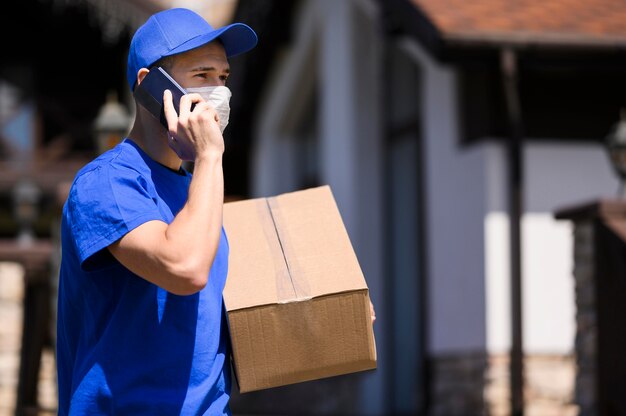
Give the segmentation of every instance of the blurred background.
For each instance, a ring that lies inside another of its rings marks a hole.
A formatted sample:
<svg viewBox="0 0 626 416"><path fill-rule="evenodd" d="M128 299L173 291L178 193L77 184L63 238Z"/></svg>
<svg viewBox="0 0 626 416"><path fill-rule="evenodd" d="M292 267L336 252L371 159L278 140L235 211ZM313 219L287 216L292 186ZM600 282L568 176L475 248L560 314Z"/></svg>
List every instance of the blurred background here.
<svg viewBox="0 0 626 416"><path fill-rule="evenodd" d="M25 0L6 3L0 21L3 49L0 73L0 414L56 414L54 339L59 215L74 173L91 158L120 141L132 121L134 106L125 78L127 49L134 30L156 11L179 6L195 9L215 27L235 21L248 23L260 37L255 50L232 59L229 85L233 93L224 160L226 198L233 199L268 196L325 184L330 184L363 270L377 314L375 326L378 369L241 395L233 386L232 410L235 415L611 415L626 414L626 330L626 311L622 301L626 288L626 204L621 180L626 170L626 132L621 115L626 103L626 3L622 0L104 0Z"/></svg>

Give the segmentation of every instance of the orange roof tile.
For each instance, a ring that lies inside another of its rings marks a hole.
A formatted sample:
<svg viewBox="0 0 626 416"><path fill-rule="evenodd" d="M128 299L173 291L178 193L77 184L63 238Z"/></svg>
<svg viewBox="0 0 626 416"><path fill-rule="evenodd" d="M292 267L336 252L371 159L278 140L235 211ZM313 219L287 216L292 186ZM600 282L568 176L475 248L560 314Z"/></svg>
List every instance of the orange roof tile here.
<svg viewBox="0 0 626 416"><path fill-rule="evenodd" d="M440 33L444 40L463 42L471 41L572 44L605 45L626 45L626 0L410 0L432 23Z"/></svg>

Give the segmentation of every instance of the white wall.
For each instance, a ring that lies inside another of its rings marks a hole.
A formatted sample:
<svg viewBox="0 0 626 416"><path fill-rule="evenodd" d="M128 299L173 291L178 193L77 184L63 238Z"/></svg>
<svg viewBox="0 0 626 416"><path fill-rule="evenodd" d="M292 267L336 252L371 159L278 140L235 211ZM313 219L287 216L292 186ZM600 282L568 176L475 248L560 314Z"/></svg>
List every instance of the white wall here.
<svg viewBox="0 0 626 416"><path fill-rule="evenodd" d="M524 146L525 213L522 221L522 247L524 347L527 353L568 353L573 350L575 330L575 307L573 271L572 223L566 221L556 221L553 214L561 208L591 201L598 198L614 196L618 186L617 180L611 171L604 149L598 144L581 144L544 141L532 142ZM487 285L488 349L494 352L506 352L510 347L509 223L506 212L505 175L505 157L503 149L499 145L488 144L483 146L486 162L485 180L489 185L489 201L485 222Z"/></svg>

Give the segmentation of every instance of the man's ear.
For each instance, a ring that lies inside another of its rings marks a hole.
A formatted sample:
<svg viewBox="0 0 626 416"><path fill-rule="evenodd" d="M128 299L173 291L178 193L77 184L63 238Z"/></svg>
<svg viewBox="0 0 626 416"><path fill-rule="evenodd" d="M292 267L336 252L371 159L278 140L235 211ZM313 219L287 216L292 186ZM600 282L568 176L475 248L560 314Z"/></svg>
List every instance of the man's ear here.
<svg viewBox="0 0 626 416"><path fill-rule="evenodd" d="M144 78L149 72L150 71L146 68L140 68L137 74L137 85L138 85L142 82Z"/></svg>

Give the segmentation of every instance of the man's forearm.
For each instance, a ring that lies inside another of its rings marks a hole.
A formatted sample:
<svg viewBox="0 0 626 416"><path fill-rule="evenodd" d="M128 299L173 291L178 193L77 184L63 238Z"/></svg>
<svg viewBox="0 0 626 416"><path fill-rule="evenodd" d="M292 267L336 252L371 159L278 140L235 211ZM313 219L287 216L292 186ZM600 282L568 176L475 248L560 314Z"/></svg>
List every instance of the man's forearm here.
<svg viewBox="0 0 626 416"><path fill-rule="evenodd" d="M189 189L189 193L187 202L168 227L166 233L167 242L173 246L178 255L183 257L182 262L185 266L186 272L197 273L199 278L206 278L209 272L217 251L221 235L224 189L222 158L221 152L214 152L199 157L195 160L193 177Z"/></svg>

